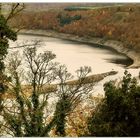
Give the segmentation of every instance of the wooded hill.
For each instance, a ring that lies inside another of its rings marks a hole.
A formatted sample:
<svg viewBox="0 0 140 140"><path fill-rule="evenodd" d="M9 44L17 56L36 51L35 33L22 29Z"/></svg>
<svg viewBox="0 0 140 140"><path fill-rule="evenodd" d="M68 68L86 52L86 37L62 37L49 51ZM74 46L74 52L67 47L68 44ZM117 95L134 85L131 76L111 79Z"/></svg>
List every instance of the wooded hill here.
<svg viewBox="0 0 140 140"><path fill-rule="evenodd" d="M106 39L111 39L120 41L124 43L125 47L132 48L136 50L137 51L139 51L140 43L140 25L139 27L140 19L140 4L124 4L126 5L122 5L118 6L116 5L104 6L98 7L91 9L91 5L89 11L87 8L86 10L81 8L76 10L76 8L69 10L65 8L61 10L56 10L40 11L32 12L30 11L22 13L17 17L10 22L11 27L19 27L19 26L26 29L32 29L53 30L60 32L66 33L87 37L98 37Z"/></svg>

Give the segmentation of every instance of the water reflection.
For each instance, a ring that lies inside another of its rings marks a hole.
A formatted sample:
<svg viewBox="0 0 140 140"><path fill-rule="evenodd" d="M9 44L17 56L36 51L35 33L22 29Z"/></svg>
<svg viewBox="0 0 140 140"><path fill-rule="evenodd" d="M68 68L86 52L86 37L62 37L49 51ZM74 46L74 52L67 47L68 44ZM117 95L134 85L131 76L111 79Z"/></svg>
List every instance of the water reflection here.
<svg viewBox="0 0 140 140"><path fill-rule="evenodd" d="M105 59L107 62L112 63L118 64L125 68L131 65L132 63L133 65L133 60L132 60L128 58L127 59L121 58L112 59L114 58L110 59Z"/></svg>

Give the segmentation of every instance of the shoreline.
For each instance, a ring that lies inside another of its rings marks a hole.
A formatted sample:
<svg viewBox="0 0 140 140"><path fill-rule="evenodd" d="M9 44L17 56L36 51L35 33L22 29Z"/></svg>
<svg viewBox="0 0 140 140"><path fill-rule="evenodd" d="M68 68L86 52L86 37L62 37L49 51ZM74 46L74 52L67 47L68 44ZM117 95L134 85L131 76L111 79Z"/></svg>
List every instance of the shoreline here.
<svg viewBox="0 0 140 140"><path fill-rule="evenodd" d="M67 40L74 41L82 43L89 44L104 46L114 50L117 51L117 52L127 56L128 57L133 60L133 64L127 67L128 68L139 68L140 66L140 57L139 53L138 53L135 51L131 49L131 50L127 48L124 47L122 42L113 40L106 40L101 38L91 37L86 38L84 37L80 37L76 35L71 34L61 33L55 31L49 30L26 30L25 29L21 30L18 34L31 35L35 35L51 37Z"/></svg>
<svg viewBox="0 0 140 140"><path fill-rule="evenodd" d="M83 84L97 83L99 82L105 78L109 76L115 75L119 72L115 71L110 71L108 72L97 74L90 75L85 78L85 80L83 80ZM56 84L44 85L43 89L43 93L41 94L45 93L49 93L52 92L57 91L59 83ZM24 85L23 90L25 91L25 95L28 97L32 94L29 94L29 91L31 91L31 87L27 85ZM79 83L79 81L77 80L70 80L72 81L67 81L66 84L72 86L74 85L78 85ZM6 99L14 98L14 96L10 94L9 93L8 91L7 93L2 96L2 98L8 98Z"/></svg>

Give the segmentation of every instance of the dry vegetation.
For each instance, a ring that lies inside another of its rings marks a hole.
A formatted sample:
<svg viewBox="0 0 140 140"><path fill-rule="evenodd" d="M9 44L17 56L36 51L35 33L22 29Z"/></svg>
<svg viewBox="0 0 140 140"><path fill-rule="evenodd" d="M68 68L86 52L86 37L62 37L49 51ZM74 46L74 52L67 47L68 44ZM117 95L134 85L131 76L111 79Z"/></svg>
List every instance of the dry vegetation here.
<svg viewBox="0 0 140 140"><path fill-rule="evenodd" d="M72 34L80 36L89 37L100 37L106 39L113 39L124 42L125 47L127 47L135 49L139 52L140 42L140 25L139 27L140 19L140 5L138 4L128 4L130 5L126 5L118 7L116 6L108 8L102 8L94 10L84 10L64 11L66 10L60 11L52 11L54 10L49 11L35 12L36 13L31 12L23 13L19 15L19 19L17 22L17 16L10 24L14 27L21 26L26 29L37 29L50 30L54 30L60 32ZM74 15L75 16L79 16L81 17L77 20L73 20ZM60 23L63 22L63 24Z"/></svg>
<svg viewBox="0 0 140 140"><path fill-rule="evenodd" d="M33 13L23 13L19 15L18 20L15 18L10 22L11 26L16 27L20 25L27 29L36 29L55 30L59 32L69 33L71 34L75 34L79 36L89 37L101 37L105 39L113 39L121 41L125 44L126 47L132 47L138 50L140 46L139 44L140 36L140 29L139 25L140 17L139 15L140 11L140 6L135 6L130 5L122 7L118 7L94 10L80 11L61 11L61 13L56 11L52 11ZM93 106L84 105L81 101L66 117L66 136L74 136L72 137L88 135L89 134L87 121L89 117L90 117L95 113L93 101L94 103L98 103L102 102L102 97L99 96L95 97L90 97L91 103ZM102 75L98 75L98 77L90 76L86 77L84 81L82 78L78 81L74 80L66 83L69 87L74 84L78 84L80 85L79 81L83 80L82 84L93 82L95 82L102 79L106 76L111 75L116 73L109 73ZM19 101L19 105L25 104L27 102L20 100L25 98L23 94L23 96L19 95L23 92L20 91L18 80L17 79L16 87L8 89L7 93L9 92L10 94L4 94L10 99L16 90L17 96L17 101ZM27 116L27 120L30 116L30 112L32 111L33 116L30 121L37 117L35 113L41 110L35 107L34 111L29 107L27 112L26 107L23 114L21 113L20 115L24 115L24 112ZM48 85L44 88L40 89L39 93L48 92L56 91L57 85L53 84L48 86ZM29 94L35 90L30 87L32 86L26 86L22 87L25 94L31 95ZM67 18L73 19L68 23L60 24L60 17L63 17L63 19L69 19ZM56 127L51 127L53 128L51 132L50 136L60 136L55 132L57 131ZM17 117L19 113L15 115L15 111L12 120L18 120L17 122L21 122L20 117L21 116ZM77 15L82 17L76 21L71 17L77 16ZM50 123L52 119L51 116L44 120ZM38 121L34 122L33 120L33 131L36 125L35 125ZM126 108L131 108L125 104L124 109L126 112ZM66 94L68 92L61 93L61 96ZM106 97L112 97L108 93ZM74 91L75 90L71 89L73 94L75 95ZM114 98L116 99L117 94L114 94ZM13 130L17 131L15 125ZM133 80L134 88L136 90L134 81ZM85 87L85 92L89 88ZM139 87L138 89L136 93L139 93ZM133 105L130 104L133 108L134 102L132 102ZM111 117L111 119L113 115L109 112ZM114 101L114 105L116 109L116 105ZM10 114L12 110L8 110ZM138 99L139 95L136 94ZM79 97L80 94L75 97ZM120 105L120 100L118 100L118 101ZM43 103L47 103L45 100ZM62 78L60 74L60 79ZM33 81L34 86L35 81ZM111 89L107 91L112 91ZM6 126L3 125L5 129ZM116 110L120 111L121 109ZM18 123L17 125L21 126ZM63 88L63 86L59 88ZM112 99L109 103L111 103ZM36 105L34 102L34 106ZM106 116L108 117L108 113ZM120 119L118 122L120 123ZM36 75L36 73L33 74ZM133 112L132 113L137 114ZM18 73L13 73L16 74ZM117 88L112 88L115 89ZM118 92L113 92L116 93ZM61 97L60 100L61 102ZM28 102L31 103L33 102ZM112 108L112 103L111 106ZM123 116L122 119L123 121ZM27 124L28 126L28 121ZM126 104L126 100L125 101Z"/></svg>
<svg viewBox="0 0 140 140"><path fill-rule="evenodd" d="M86 79L80 79L83 80L83 84L91 83L95 82L94 83L98 82L102 80L106 77L108 76L117 74L117 71L112 71L108 72L99 74L91 75L84 78ZM52 93L52 92L56 92L58 87L59 83L57 84L48 84L44 85L41 91L41 94ZM30 97L32 94L32 90L33 90L31 86L29 85L22 85L23 92L26 97ZM15 98L15 95L13 90L11 89L14 88L9 85L9 90L8 88L7 93L6 93L1 97L6 98ZM80 81L78 80L70 80L72 81L67 81L66 84L68 84L70 86L78 85Z"/></svg>

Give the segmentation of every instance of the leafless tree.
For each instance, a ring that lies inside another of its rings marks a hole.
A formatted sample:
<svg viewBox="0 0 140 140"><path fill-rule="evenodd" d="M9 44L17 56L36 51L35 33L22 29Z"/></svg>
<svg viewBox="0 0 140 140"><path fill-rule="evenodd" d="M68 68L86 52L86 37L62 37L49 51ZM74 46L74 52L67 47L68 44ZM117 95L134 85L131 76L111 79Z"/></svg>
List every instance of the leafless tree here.
<svg viewBox="0 0 140 140"><path fill-rule="evenodd" d="M72 111L80 102L82 100L84 100L84 95L89 94L93 87L94 83L85 83L86 77L92 70L88 67L82 67L76 71L78 80L78 82L68 82L73 79L73 76L70 74L65 66L58 63L54 62L55 54L49 51L42 53L38 53L36 47L29 47L24 50L24 56L25 60L19 58L21 54L15 53L12 58L10 56L9 62L7 67L11 78L11 82L9 84L9 89L6 94L4 98L3 108L2 112L0 116L3 121L1 121L1 130L4 130L3 134L20 137L18 136L49 136L49 132L56 126L56 134L60 136L65 136L65 128L67 117ZM57 97L56 103L57 102L53 112L52 119L48 120L50 116L49 109L48 110L49 99L53 97L51 95ZM25 79L23 83L23 78ZM24 63L24 66L21 65ZM26 84L24 83L26 80Z"/></svg>
<svg viewBox="0 0 140 140"><path fill-rule="evenodd" d="M10 22L12 18L14 18L16 16L25 9L25 4L23 3L0 3L0 14L4 16L6 21L6 23L7 25L9 21ZM24 27L21 26L17 28L16 31L17 32L18 32Z"/></svg>

